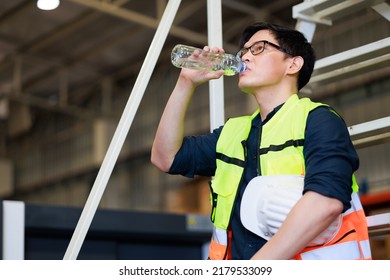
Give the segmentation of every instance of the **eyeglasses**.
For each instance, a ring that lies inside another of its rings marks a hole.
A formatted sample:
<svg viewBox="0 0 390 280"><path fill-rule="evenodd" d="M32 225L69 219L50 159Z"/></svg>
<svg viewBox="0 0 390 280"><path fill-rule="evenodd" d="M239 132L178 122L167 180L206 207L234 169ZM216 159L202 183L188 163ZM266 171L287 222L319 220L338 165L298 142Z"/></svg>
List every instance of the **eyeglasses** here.
<svg viewBox="0 0 390 280"><path fill-rule="evenodd" d="M291 56L291 54L283 48L277 45L266 40L262 40L256 42L249 47L244 47L239 51L237 52L236 56L241 59L249 50L252 54L253 55L257 55L263 52L265 49L266 44L267 44L286 54Z"/></svg>

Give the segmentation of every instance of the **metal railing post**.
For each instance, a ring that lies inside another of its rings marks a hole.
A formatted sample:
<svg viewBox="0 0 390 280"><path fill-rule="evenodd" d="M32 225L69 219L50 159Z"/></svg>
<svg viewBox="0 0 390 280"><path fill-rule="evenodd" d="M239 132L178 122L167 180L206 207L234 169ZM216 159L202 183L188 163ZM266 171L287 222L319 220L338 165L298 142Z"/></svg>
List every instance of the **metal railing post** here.
<svg viewBox="0 0 390 280"><path fill-rule="evenodd" d="M224 123L224 77L219 78L221 79L215 80L211 80L209 83L210 115L210 129L211 131ZM223 43L222 34L222 5L221 0L207 0L207 11L208 33L208 43L210 47L222 47Z"/></svg>

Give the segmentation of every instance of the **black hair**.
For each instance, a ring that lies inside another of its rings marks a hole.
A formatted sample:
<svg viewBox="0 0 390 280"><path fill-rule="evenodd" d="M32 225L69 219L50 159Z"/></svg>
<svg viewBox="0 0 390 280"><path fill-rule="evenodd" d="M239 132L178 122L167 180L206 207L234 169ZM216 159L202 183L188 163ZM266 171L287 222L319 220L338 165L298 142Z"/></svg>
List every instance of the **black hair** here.
<svg viewBox="0 0 390 280"><path fill-rule="evenodd" d="M275 38L280 47L287 51L286 52L292 56L300 56L304 59L304 64L298 75L298 79L297 84L298 90L304 87L309 81L312 74L316 58L314 50L303 34L299 31L278 25L265 22L256 22L245 29L242 34L239 47L241 49L248 40L257 32L261 30L268 30Z"/></svg>

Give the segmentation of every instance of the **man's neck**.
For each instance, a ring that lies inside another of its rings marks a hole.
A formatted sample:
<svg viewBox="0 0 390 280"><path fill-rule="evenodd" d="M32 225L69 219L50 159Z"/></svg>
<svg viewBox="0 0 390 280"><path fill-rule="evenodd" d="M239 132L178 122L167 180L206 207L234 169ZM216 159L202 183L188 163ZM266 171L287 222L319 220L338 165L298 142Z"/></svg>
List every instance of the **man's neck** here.
<svg viewBox="0 0 390 280"><path fill-rule="evenodd" d="M276 107L281 104L285 103L292 95L296 93L297 92L292 90L290 91L279 91L274 89L269 91L263 90L256 93L255 96L257 102L260 110L260 116L262 120L266 120L265 119L270 112Z"/></svg>

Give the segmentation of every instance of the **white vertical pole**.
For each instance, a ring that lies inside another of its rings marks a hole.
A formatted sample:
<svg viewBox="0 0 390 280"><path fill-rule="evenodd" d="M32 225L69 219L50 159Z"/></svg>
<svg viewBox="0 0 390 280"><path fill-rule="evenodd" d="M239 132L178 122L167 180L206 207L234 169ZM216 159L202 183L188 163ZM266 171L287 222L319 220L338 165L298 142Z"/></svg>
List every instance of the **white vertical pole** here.
<svg viewBox="0 0 390 280"><path fill-rule="evenodd" d="M310 22L304 20L298 19L296 24L295 29L299 31L304 34L308 42L312 42L316 28L316 23Z"/></svg>
<svg viewBox="0 0 390 280"><path fill-rule="evenodd" d="M131 125L143 95L154 69L171 26L180 4L181 0L170 0L168 3L155 34L130 96L108 149L84 208L64 257L64 259L72 260L76 259L91 223L106 186Z"/></svg>
<svg viewBox="0 0 390 280"><path fill-rule="evenodd" d="M224 111L224 80L222 76L219 80L211 80L209 83L210 117L210 129L211 131L216 128L223 124L225 120ZM208 43L210 47L222 47L223 43L222 34L222 5L221 0L208 0L207 3L208 36Z"/></svg>
<svg viewBox="0 0 390 280"><path fill-rule="evenodd" d="M224 102L224 78L223 76L217 80L213 80L209 81L209 90L210 112L210 131L225 123ZM207 0L207 11L208 33L208 45L211 47L223 47L222 28L222 4L221 0ZM209 254L209 247L207 242L202 248L202 256L205 260Z"/></svg>
<svg viewBox="0 0 390 280"><path fill-rule="evenodd" d="M24 260L25 230L25 205L23 202L15 201L3 201L3 241L3 260Z"/></svg>

